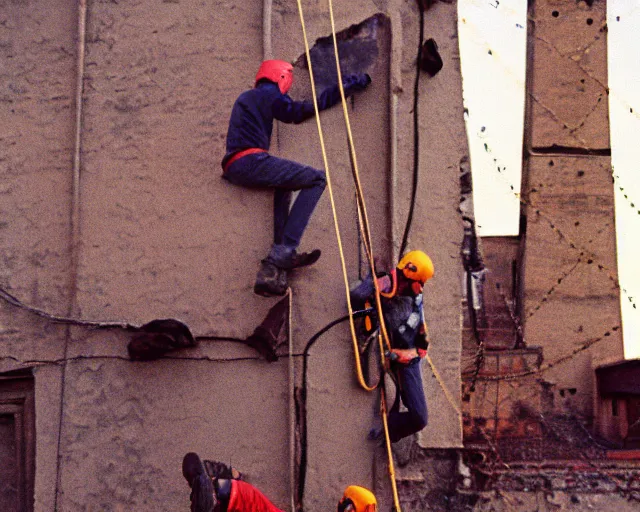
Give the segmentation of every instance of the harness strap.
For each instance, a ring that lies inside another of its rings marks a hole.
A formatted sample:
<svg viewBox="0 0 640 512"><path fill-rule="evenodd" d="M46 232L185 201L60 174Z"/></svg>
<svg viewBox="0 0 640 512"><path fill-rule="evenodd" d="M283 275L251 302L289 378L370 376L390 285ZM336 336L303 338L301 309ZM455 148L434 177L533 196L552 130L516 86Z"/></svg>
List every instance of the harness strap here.
<svg viewBox="0 0 640 512"><path fill-rule="evenodd" d="M267 151L261 148L250 148L241 150L233 154L225 164L223 168L223 173L226 173L231 164L243 157L251 154L262 153L266 153Z"/></svg>

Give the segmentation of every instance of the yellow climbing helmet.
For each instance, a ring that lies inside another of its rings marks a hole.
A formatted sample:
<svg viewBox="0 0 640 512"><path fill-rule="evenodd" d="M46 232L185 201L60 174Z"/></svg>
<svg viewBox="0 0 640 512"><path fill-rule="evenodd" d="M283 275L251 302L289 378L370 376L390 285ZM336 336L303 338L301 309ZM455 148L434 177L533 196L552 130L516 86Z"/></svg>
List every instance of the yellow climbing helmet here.
<svg viewBox="0 0 640 512"><path fill-rule="evenodd" d="M407 252L397 265L397 269L402 271L405 277L411 280L420 282L422 285L434 275L434 266L432 261L428 255L423 252L418 250Z"/></svg>
<svg viewBox="0 0 640 512"><path fill-rule="evenodd" d="M338 505L338 512L377 512L377 501L374 494L367 489L356 485L352 485L347 487Z"/></svg>

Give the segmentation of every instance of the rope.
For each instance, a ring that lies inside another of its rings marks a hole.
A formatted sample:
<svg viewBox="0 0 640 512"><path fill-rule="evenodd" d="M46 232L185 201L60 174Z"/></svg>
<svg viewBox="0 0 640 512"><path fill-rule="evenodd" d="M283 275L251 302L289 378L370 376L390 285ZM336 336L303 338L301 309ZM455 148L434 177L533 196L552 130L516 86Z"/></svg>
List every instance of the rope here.
<svg viewBox="0 0 640 512"><path fill-rule="evenodd" d="M307 430L306 426L308 422L306 408L308 362L309 352L311 348L321 336L333 327L352 318L356 318L373 313L373 308L356 311L351 315L345 315L331 322L313 335L306 344L303 352L302 385L299 396L300 402L299 406L300 415L302 419L300 437L300 465L297 494L298 504L301 504L303 499L306 478L307 460Z"/></svg>
<svg viewBox="0 0 640 512"><path fill-rule="evenodd" d="M408 216L399 253L403 254L406 248L412 223L414 210L416 201L419 170L419 88L421 69L422 49L424 38L424 28L425 8L422 1L418 1L420 15L419 24L419 41L416 66L416 74L414 84L413 113L414 123L413 129L414 141L414 162L411 198Z"/></svg>
<svg viewBox="0 0 640 512"><path fill-rule="evenodd" d="M377 388L378 383L371 387L366 381L364 377L358 348L358 344L354 320L352 316L353 309L351 304L348 278L344 253L340 232L331 178L326 150L319 113L314 77L306 28L301 0L297 0L298 9L304 41L306 59L308 63L315 115L325 171L327 180L327 187L329 194L337 240L338 247L340 258L347 303L349 314L349 324L356 363L356 371L358 381L361 387L367 391L372 391ZM341 88L341 93L344 98L344 92Z"/></svg>
<svg viewBox="0 0 640 512"><path fill-rule="evenodd" d="M380 389L380 399L381 415L383 423L383 428L385 436L385 444L388 462L388 471L391 484L394 503L395 508L395 512L401 512L395 475L395 469L394 465L390 439L387 415L387 410L384 389Z"/></svg>
<svg viewBox="0 0 640 512"><path fill-rule="evenodd" d="M293 291L288 286L287 293L289 299L288 318L288 323L287 328L288 334L289 364L288 366L289 374L289 447L290 488L291 512L295 511L295 481L296 477L295 450L295 429L296 425L295 396L295 363L293 355L294 351L292 325Z"/></svg>
<svg viewBox="0 0 640 512"><path fill-rule="evenodd" d="M317 97L312 65L301 0L297 0L305 47L305 52L309 69L315 114L327 180L342 269L347 304L349 312L349 322L359 384L367 391L374 391L383 380L381 378L376 386L369 386L364 378L353 316L353 310L350 297L349 284L336 209L327 157L317 103ZM385 367L383 336L387 346L391 347L382 312L379 287L375 275L374 261L372 251L369 225L357 168L357 162L348 115L347 105L342 82L332 4L330 0L329 5L338 79L353 165L353 172L358 200L358 208L362 215L362 222L359 222L375 288L376 306L379 316L379 321L383 335L379 339L382 366ZM401 511L397 490L390 439L386 419L386 405L381 392L381 406L389 466L389 471L394 499L395 509Z"/></svg>
<svg viewBox="0 0 640 512"><path fill-rule="evenodd" d="M358 221L370 268L372 279L375 289L375 299L381 333L378 337L382 369L388 366L384 354L384 347L391 351L391 345L382 310L379 286L376 277L375 266L370 228L365 202L359 175L357 159L346 99L343 86L333 9L333 1L329 0L329 9L339 90L340 94L352 165L352 172L355 185L358 209ZM387 418L387 409L383 390L380 389L380 406L383 423L388 464L388 468L395 508L397 512L401 511L396 481L392 450ZM357 350L357 340L355 340L354 349ZM379 381L383 385L383 378ZM351 307L349 302L350 312Z"/></svg>
<svg viewBox="0 0 640 512"><path fill-rule="evenodd" d="M352 167L361 217L362 224L361 228L364 232L365 247L373 276L375 275L371 238L368 219L358 171L357 161L345 95L342 83L342 79L332 4L332 0L329 0L329 7L339 88L341 95L344 116L352 162ZM427 356L428 361L434 375L448 400L461 419L462 413L442 379L431 358ZM380 291L376 278L372 279L376 290L376 307L380 321L381 331L386 345L390 349L391 347L382 312L380 297ZM414 181L411 212L415 201L415 192L417 181L418 163L416 158L414 169ZM420 39L422 43L423 37L424 9L420 3ZM412 214L410 214L405 232L401 253L405 250ZM381 340L381 357L385 365L383 344ZM417 99L419 79L417 76L415 95ZM427 338L430 337L426 321L424 325ZM416 117L414 131L418 131L418 120ZM420 44L419 51L420 57L422 44ZM418 77L419 75L419 58L418 59ZM417 141L416 143L415 154L417 154ZM308 54L306 59L310 61ZM349 301L349 307L351 312L351 306ZM418 111L415 107L414 113Z"/></svg>
<svg viewBox="0 0 640 512"><path fill-rule="evenodd" d="M385 344L390 351L391 348L390 340L383 317L380 296L380 290L375 275L375 264L373 256L373 252L370 228L363 192L359 175L357 159L345 94L342 81L342 77L333 10L332 4L332 0L329 0L329 8L338 82L341 98L346 129L348 138L348 142L352 164L352 172L354 180L359 211L358 220L369 263L375 289L376 307L380 321L381 330Z"/></svg>

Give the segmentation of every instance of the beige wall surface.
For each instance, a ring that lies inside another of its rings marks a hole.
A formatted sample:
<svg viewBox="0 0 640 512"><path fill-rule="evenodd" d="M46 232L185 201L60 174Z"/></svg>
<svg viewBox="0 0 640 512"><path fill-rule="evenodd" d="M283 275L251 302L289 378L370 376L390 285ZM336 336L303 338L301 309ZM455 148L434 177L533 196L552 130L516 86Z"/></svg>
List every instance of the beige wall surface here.
<svg viewBox="0 0 640 512"><path fill-rule="evenodd" d="M51 2L3 2L0 12L0 161L2 168L0 237L3 263L0 272L2 283L31 304L59 313L66 313L71 292L69 287L70 255L71 174L74 140L75 46L75 9L69 1L55 0Z"/></svg>
<svg viewBox="0 0 640 512"><path fill-rule="evenodd" d="M544 364L554 366L544 375L555 387L557 408L589 416L592 412L595 387L593 369L599 365L616 361L623 357L615 240L611 159L607 154L609 143L607 96L606 2L585 2L569 3L556 0L541 0L534 5L530 41L530 148L533 154L528 161L526 200L526 230L523 273L523 321L528 344L544 347ZM573 389L573 393L564 394L566 388ZM575 357L564 360L574 351Z"/></svg>
<svg viewBox="0 0 640 512"><path fill-rule="evenodd" d="M263 53L262 3L208 1L88 2L79 197L80 224L77 268L71 268L72 170L75 114L77 15L75 2L1 2L0 167L3 177L0 207L3 211L1 285L26 303L52 313L65 314L75 299L74 315L87 320L124 322L138 325L156 318L178 318L197 335L248 336L275 302L252 294L257 264L269 248L272 226L272 193L237 188L219 178L229 113L236 96L251 85ZM2 370L20 367L20 361L75 358L64 365L45 365L36 370L36 510L174 510L188 507L188 489L180 474L181 457L189 450L234 465L283 509L289 505L288 360L267 364L245 345L205 342L178 357L211 359L132 363L126 360L129 334L121 329L98 330L58 325L3 303L0 310L2 349ZM425 289L426 313L433 341L430 353L455 401L459 400L460 278L459 162L466 152L457 52L455 5L437 4L426 14L426 35L437 40L445 63L442 72L432 79L422 74L420 89L420 179L409 247L426 249L436 264L436 276ZM413 87L419 16L414 2L360 0L334 6L338 31L380 12L388 19L378 35L379 54L368 68L374 83L348 106L376 251L383 265L391 264L403 231L410 198L413 155ZM307 510L331 510L347 484L375 485L372 463L375 446L366 441L375 396L356 387L349 333L343 324L324 336L312 349L309 361L309 463L305 501ZM292 275L294 351L301 352L312 334L347 311L328 192L322 197L303 240L303 250L320 247L324 255L315 266ZM341 107L321 113L351 280L358 276L357 218ZM422 447L452 447L461 445L460 420L425 362L425 384L431 422L419 438ZM323 168L316 127L313 119L298 126L277 125L272 141L273 154ZM273 3L273 57L293 60L305 52L295 3ZM304 7L310 41L331 34L326 1ZM397 176L390 174L392 111L390 87L397 96ZM297 67L293 98L310 98L307 72Z"/></svg>

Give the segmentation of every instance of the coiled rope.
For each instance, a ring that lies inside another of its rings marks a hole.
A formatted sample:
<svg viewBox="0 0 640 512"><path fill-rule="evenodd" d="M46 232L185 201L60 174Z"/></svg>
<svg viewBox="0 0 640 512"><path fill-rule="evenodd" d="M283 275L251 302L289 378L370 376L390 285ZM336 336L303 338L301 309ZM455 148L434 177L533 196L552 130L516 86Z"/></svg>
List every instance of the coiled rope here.
<svg viewBox="0 0 640 512"><path fill-rule="evenodd" d="M354 321L351 315L353 311L350 296L349 283L338 218L331 177L318 106L316 89L305 22L301 0L297 0L298 9L303 35L305 49L305 53L308 65L317 127L327 181L327 185L333 217L338 247L345 290L347 305L350 316L349 321L349 325L356 363L356 371L358 381L361 387L367 391L372 391L376 389L378 384L370 385L366 382L362 369L362 365L358 348L358 343ZM341 87L341 93L344 102L344 92Z"/></svg>

